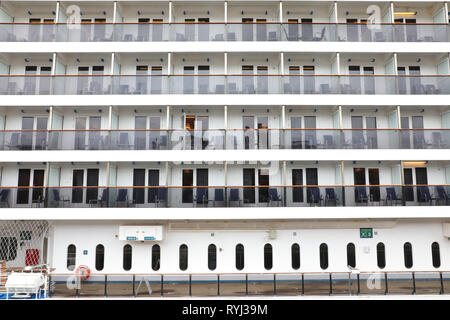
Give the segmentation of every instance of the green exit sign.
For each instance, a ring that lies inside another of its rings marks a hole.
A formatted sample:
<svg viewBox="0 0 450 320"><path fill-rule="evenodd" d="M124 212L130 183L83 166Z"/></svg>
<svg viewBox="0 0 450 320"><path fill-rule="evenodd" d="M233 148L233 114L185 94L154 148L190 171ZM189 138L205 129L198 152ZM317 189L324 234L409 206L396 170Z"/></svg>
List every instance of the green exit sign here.
<svg viewBox="0 0 450 320"><path fill-rule="evenodd" d="M360 238L373 238L373 229L371 228L360 228Z"/></svg>

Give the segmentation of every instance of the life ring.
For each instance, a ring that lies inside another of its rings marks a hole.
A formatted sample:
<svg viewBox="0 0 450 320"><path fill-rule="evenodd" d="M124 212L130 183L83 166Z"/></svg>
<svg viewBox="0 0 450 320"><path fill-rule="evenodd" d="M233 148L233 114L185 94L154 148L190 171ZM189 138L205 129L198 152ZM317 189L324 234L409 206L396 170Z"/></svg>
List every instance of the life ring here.
<svg viewBox="0 0 450 320"><path fill-rule="evenodd" d="M75 271L75 274L79 276L80 278L80 280L84 281L88 279L90 277L91 271L89 267L85 265L79 265Z"/></svg>

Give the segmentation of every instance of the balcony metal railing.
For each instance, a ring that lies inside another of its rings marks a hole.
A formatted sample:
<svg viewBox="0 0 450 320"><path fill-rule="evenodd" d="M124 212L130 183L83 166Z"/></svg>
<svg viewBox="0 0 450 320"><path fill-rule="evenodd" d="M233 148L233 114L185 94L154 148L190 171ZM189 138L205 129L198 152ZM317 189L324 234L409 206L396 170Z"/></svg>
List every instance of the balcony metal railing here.
<svg viewBox="0 0 450 320"><path fill-rule="evenodd" d="M450 294L450 271L390 271L376 270L378 271L344 272L296 272L274 273L216 273L212 271L208 273L163 273L157 272L144 274L126 273L119 274L103 273L92 273L87 281L80 280L82 276L69 273L50 273L49 278L50 296L59 297L119 296L136 297L175 297L234 296L274 295L279 296L318 295L378 295L401 294L407 295L418 294ZM66 285L70 282L71 286Z"/></svg>
<svg viewBox="0 0 450 320"><path fill-rule="evenodd" d="M77 187L73 186L53 187L34 186L30 187L0 187L0 206L8 208L76 208L84 207L131 208L141 208L230 207L308 207L323 206L327 207L354 206L450 206L450 185L301 185L281 186L273 185L252 186L108 186L91 186Z"/></svg>
<svg viewBox="0 0 450 320"><path fill-rule="evenodd" d="M0 130L0 150L10 151L33 150L234 150L299 149L450 149L450 129L273 129L265 128L263 129L219 129L187 130L177 129L119 130Z"/></svg>
<svg viewBox="0 0 450 320"><path fill-rule="evenodd" d="M154 41L334 41L357 42L445 42L450 41L450 25L442 23L398 24L383 23L379 24L351 23L307 23L251 22L247 23L237 22L214 22L204 23L198 22L186 23L180 22L172 23L155 22L151 23L90 23L74 24L60 23L56 24L0 23L0 41L7 42L83 42L116 41L131 42Z"/></svg>
<svg viewBox="0 0 450 320"><path fill-rule="evenodd" d="M231 75L68 75L57 75L53 76L41 75L0 75L0 95L119 95L188 94L336 94L371 95L377 94L386 95L429 95L450 94L450 75L320 75L279 75L275 74L259 75L236 75Z"/></svg>

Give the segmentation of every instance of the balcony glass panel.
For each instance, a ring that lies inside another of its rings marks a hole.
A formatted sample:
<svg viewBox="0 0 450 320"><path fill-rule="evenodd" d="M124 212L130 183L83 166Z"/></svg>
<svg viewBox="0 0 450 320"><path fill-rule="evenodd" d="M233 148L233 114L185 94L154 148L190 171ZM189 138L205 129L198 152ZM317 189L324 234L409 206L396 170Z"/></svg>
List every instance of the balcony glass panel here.
<svg viewBox="0 0 450 320"><path fill-rule="evenodd" d="M199 22L185 23L166 23L154 21L153 22L131 23L119 23L113 24L104 22L75 24L57 23L0 23L0 41L7 42L53 42L78 42L123 41L129 42L140 41L295 41L325 41L372 42L449 42L449 24L377 24L355 23L300 23L296 21L285 23L264 22L230 23L226 24L222 23Z"/></svg>
<svg viewBox="0 0 450 320"><path fill-rule="evenodd" d="M450 185L444 185L373 185L343 186L333 185L327 186L311 185L277 186L209 186L169 187L159 186L111 187L107 188L103 186L75 187L0 187L1 207L19 208L40 207L146 207L150 208L167 207L175 208L182 207L282 207L357 206L446 206L450 205ZM33 195L39 194L39 197L28 197L28 201L22 201L24 192L30 193L31 189ZM184 196L187 189L190 193L189 202ZM141 189L145 192L136 192Z"/></svg>
<svg viewBox="0 0 450 320"><path fill-rule="evenodd" d="M167 130L163 129L137 130L102 130L98 129L88 130L0 130L0 150L12 151L29 150L225 150L268 149L446 149L450 148L450 129L283 129L247 129Z"/></svg>

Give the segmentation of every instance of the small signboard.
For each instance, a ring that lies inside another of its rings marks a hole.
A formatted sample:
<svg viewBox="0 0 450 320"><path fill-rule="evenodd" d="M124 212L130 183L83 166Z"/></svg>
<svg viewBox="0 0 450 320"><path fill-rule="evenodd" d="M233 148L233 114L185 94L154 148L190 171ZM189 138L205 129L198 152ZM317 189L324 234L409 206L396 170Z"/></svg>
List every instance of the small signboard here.
<svg viewBox="0 0 450 320"><path fill-rule="evenodd" d="M373 229L371 228L360 228L360 238L373 238Z"/></svg>

